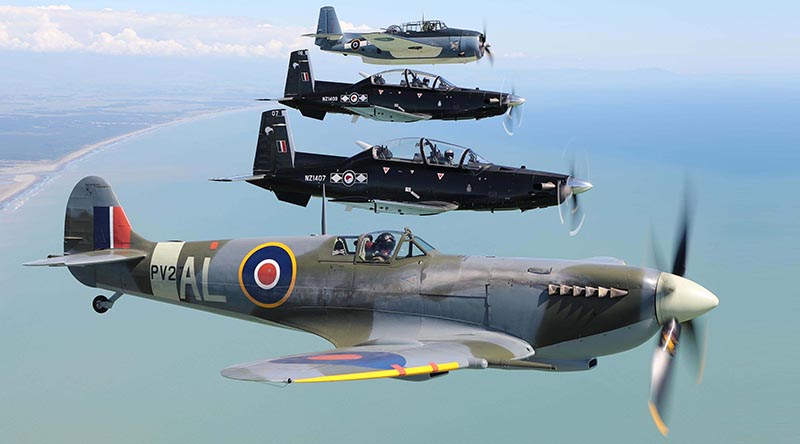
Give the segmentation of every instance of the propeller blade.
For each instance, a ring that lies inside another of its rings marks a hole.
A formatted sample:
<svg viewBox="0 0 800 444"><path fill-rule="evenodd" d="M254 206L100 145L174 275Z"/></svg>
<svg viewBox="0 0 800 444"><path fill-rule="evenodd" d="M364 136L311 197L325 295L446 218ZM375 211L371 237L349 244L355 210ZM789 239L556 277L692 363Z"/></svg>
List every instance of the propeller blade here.
<svg viewBox="0 0 800 444"><path fill-rule="evenodd" d="M675 256L672 269L672 274L683 276L686 274L686 262L688 250L688 239L691 222L691 208L689 191L689 187L687 184L683 204L684 204L680 230L678 240L678 247Z"/></svg>
<svg viewBox="0 0 800 444"><path fill-rule="evenodd" d="M707 344L708 339L707 330L704 326L702 321L698 319L694 319L681 324L685 332L684 337L684 341L689 348L689 352L692 357L692 362L695 367L696 375L697 373L696 383L701 384L706 360Z"/></svg>
<svg viewBox="0 0 800 444"><path fill-rule="evenodd" d="M650 413L657 427L663 436L667 436L669 429L666 423L666 418L669 390L675 355L677 348L681 330L681 325L673 319L662 327L661 335L658 346L654 352L651 367L651 386L649 404Z"/></svg>
<svg viewBox="0 0 800 444"><path fill-rule="evenodd" d="M483 46L485 53L487 56L489 60L491 66L495 65L494 64L494 57L490 49L490 45L486 44L483 45Z"/></svg>

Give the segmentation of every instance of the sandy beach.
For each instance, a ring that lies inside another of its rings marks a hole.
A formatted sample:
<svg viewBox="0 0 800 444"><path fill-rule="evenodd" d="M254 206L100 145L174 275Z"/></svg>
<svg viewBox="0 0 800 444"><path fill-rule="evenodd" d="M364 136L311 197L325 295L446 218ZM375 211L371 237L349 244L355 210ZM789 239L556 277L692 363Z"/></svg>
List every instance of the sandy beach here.
<svg viewBox="0 0 800 444"><path fill-rule="evenodd" d="M107 148L114 144L163 128L195 120L209 118L253 108L261 108L254 106L248 106L203 113L189 116L154 125L118 136L102 140L98 142L86 145L56 160L46 160L30 162L14 162L0 167L0 210L13 206L14 201L20 198L24 195L38 183L46 178L56 174L72 162L96 151Z"/></svg>

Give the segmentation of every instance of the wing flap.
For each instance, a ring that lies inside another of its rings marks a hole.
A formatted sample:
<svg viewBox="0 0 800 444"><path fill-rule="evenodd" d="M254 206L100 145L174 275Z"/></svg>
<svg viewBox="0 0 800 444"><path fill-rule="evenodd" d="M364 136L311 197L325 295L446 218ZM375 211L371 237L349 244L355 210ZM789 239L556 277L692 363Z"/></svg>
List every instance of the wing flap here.
<svg viewBox="0 0 800 444"><path fill-rule="evenodd" d="M107 249L60 256L51 256L45 259L24 263L25 266L49 266L53 267L62 266L87 266L139 260L147 256L147 253L143 251L130 249Z"/></svg>

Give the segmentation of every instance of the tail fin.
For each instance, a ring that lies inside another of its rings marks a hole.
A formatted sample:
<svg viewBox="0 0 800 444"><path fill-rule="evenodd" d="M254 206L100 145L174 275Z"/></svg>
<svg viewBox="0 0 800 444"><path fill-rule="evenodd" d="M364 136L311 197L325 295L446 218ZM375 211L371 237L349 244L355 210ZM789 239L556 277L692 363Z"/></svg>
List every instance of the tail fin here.
<svg viewBox="0 0 800 444"><path fill-rule="evenodd" d="M320 10L316 35L341 35L342 31L334 7L330 6L324 6ZM330 39L323 37L317 37L315 40L315 44L323 49L327 46L333 45Z"/></svg>
<svg viewBox="0 0 800 444"><path fill-rule="evenodd" d="M293 139L287 122L285 109L276 109L263 112L260 127L253 169L253 175L263 174L286 168L294 168L294 157Z"/></svg>
<svg viewBox="0 0 800 444"><path fill-rule="evenodd" d="M314 92L314 79L310 63L307 49L294 51L290 55L284 95L286 97L298 96Z"/></svg>
<svg viewBox="0 0 800 444"><path fill-rule="evenodd" d="M83 179L76 184L69 198L66 209L64 235L64 254L71 254L83 253L97 250L142 248L148 242L134 232L126 215L111 187L103 178L91 176Z"/></svg>

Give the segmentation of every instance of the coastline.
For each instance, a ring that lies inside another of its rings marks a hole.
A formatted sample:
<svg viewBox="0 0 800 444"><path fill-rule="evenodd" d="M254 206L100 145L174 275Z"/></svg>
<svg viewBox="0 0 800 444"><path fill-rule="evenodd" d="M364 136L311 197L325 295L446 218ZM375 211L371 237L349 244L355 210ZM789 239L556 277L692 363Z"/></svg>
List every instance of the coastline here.
<svg viewBox="0 0 800 444"><path fill-rule="evenodd" d="M12 205L22 198L44 181L55 176L72 163L88 155L108 148L118 143L168 127L202 119L218 117L223 115L261 107L252 105L243 107L230 108L187 116L161 123L156 124L134 131L85 145L55 160L46 160L27 162L15 162L6 166L0 166L0 212L9 208L15 209L22 205Z"/></svg>

